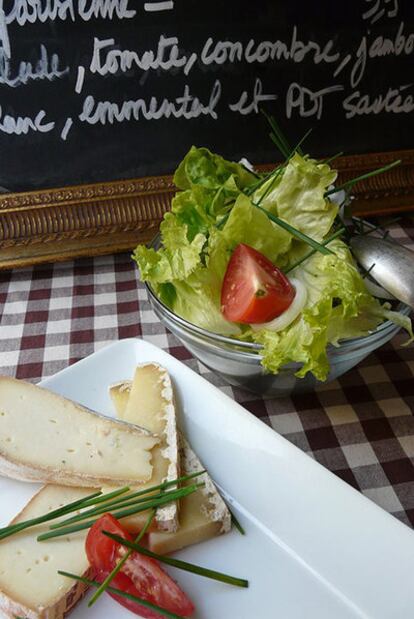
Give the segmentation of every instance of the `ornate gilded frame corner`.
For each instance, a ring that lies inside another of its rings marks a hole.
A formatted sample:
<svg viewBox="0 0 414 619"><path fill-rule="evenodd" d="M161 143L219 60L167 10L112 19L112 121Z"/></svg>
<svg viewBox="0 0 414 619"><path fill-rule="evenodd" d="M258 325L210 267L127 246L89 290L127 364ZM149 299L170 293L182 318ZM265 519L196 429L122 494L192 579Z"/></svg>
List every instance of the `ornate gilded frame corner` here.
<svg viewBox="0 0 414 619"><path fill-rule="evenodd" d="M151 177L0 195L0 268L16 268L46 262L57 262L83 256L92 256L129 251L139 243L148 241L155 233L164 214L169 208L175 190L171 176ZM359 183L355 188L354 213L363 216L389 214L414 209L414 150L341 157L335 162L339 173L339 184L375 168L381 167L397 159L401 159L401 165L380 176L373 177Z"/></svg>

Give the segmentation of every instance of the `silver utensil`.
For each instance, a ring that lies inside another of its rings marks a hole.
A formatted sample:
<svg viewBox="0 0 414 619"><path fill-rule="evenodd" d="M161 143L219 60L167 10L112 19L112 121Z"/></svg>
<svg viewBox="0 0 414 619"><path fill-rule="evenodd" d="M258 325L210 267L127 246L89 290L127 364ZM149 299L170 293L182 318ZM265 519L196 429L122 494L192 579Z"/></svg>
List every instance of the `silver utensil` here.
<svg viewBox="0 0 414 619"><path fill-rule="evenodd" d="M392 295L414 309L414 252L397 243L379 238L367 236L354 236L350 243L352 251L356 259L376 282Z"/></svg>

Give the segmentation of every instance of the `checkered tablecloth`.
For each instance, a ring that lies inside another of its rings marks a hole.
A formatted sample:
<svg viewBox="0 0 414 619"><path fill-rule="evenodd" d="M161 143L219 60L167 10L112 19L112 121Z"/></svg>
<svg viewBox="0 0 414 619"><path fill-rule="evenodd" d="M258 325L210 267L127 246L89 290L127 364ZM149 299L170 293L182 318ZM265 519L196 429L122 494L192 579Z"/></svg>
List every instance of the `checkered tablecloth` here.
<svg viewBox="0 0 414 619"><path fill-rule="evenodd" d="M401 347L404 336L400 335L340 379L324 386L312 394L281 399L264 399L228 385L197 362L182 346L178 340L164 329L150 308L145 289L139 280L136 268L127 254L86 260L0 272L0 373L36 382L66 367L114 341L129 337L141 337L166 350L201 374L319 462L407 524L414 526L414 346ZM406 245L414 245L414 221L407 218L392 227L392 235Z"/></svg>

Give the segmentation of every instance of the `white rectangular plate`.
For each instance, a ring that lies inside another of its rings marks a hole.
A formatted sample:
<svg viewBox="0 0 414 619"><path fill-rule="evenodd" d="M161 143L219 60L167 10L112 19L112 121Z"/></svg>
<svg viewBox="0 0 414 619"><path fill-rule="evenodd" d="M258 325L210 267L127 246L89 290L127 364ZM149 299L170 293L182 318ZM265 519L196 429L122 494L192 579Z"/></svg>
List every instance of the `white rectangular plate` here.
<svg viewBox="0 0 414 619"><path fill-rule="evenodd" d="M155 361L165 366L172 375L181 413L181 424L193 447L232 504L247 533L243 538L236 530L228 535L182 551L176 555L192 562L249 579L250 588L242 590L172 569L168 570L196 603L196 619L346 619L357 617L369 619L409 619L414 611L414 588L411 583L414 570L414 536L411 530L322 467L187 367L163 351L141 340L121 340L42 382L43 386L102 413L114 415L107 389L109 384L132 376L137 363ZM38 487L0 478L1 524L5 524L25 503ZM106 596L90 610L83 600L72 614L73 619L126 619L132 615Z"/></svg>

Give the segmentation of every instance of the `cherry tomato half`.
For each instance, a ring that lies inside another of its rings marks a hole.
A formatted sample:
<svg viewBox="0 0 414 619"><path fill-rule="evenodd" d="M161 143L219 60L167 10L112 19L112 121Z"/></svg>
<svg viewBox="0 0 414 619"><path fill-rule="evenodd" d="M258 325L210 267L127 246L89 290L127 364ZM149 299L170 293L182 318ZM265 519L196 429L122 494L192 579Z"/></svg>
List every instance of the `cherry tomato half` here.
<svg viewBox="0 0 414 619"><path fill-rule="evenodd" d="M229 262L223 281L221 293L221 307L224 317L231 322L254 324L268 322L283 313L291 304L295 296L295 290L286 277L275 265L262 254L250 246L240 243L235 249Z"/></svg>

